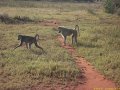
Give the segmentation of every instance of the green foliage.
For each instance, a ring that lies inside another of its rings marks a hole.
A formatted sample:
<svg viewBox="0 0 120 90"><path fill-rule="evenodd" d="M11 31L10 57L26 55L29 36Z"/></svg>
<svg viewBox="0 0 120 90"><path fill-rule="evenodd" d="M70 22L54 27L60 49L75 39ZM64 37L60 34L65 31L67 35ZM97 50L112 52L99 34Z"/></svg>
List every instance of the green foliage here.
<svg viewBox="0 0 120 90"><path fill-rule="evenodd" d="M114 0L105 0L105 5L104 3L105 11L108 13L114 13L115 9L115 5L113 1Z"/></svg>
<svg viewBox="0 0 120 90"><path fill-rule="evenodd" d="M78 53L85 57L88 60L99 70L108 78L112 79L120 85L120 77L119 79L120 73L120 65L119 67L120 61L120 25L119 27L120 20L119 16L116 15L116 16L109 14L109 15L104 13L96 14L96 15L95 17L94 15L95 22L91 23L85 23L80 22L81 28L81 37L79 37L79 43L77 48L76 46L76 50L78 50ZM86 22L92 22L92 20L86 20ZM97 16L98 18L99 16L99 19L95 18Z"/></svg>

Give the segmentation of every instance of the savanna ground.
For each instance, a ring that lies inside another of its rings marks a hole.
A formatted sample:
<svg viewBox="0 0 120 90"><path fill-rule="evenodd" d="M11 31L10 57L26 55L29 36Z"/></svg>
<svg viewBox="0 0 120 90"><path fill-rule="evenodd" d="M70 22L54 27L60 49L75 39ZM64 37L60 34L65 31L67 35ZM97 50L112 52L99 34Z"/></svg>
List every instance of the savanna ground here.
<svg viewBox="0 0 120 90"><path fill-rule="evenodd" d="M6 24L0 21L0 90L25 90L30 88L35 85L40 84L45 87L49 87L46 85L50 84L54 90L54 84L56 83L61 84L63 89L67 83L70 82L74 84L78 83L77 78L83 74L76 65L74 60L71 56L66 50L61 47L59 42L56 38L58 32L53 29L56 25L63 25L69 28L74 28L74 25L77 24L80 26L80 36L78 39L78 46L73 46L76 50L79 55L85 57L88 61L92 63L93 66L108 78L112 80L117 84L120 85L120 24L119 26L120 21L120 17L116 15L113 15L105 13L103 8L101 4L97 3L53 3L48 2L16 1L9 1L11 2L4 1L0 1L0 15L7 15L13 18L17 16L26 17L37 22L22 24L23 23L17 24ZM12 49L20 42L17 39L17 35L21 34L34 36L36 33L40 35L40 39L39 44L43 47L47 54L43 54L42 51L37 48L33 45L32 50L27 50L26 47L21 47L15 50ZM71 38L68 38L68 43L71 44Z"/></svg>

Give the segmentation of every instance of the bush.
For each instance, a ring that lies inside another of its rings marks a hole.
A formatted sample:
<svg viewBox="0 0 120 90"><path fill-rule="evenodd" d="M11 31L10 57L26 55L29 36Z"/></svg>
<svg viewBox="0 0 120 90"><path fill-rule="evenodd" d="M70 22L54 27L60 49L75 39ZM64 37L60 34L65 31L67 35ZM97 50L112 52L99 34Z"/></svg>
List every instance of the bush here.
<svg viewBox="0 0 120 90"><path fill-rule="evenodd" d="M0 15L0 22L7 24L23 24L28 23L32 22L31 23L36 21L31 20L29 17L23 16L24 17L19 16L11 17L7 14L2 14L4 15Z"/></svg>
<svg viewBox="0 0 120 90"><path fill-rule="evenodd" d="M114 0L105 0L105 5L104 3L105 11L108 13L114 13L115 9L115 5L113 1Z"/></svg>
<svg viewBox="0 0 120 90"><path fill-rule="evenodd" d="M13 19L12 18L7 15L9 14L3 14L5 15L0 15L0 22L9 23L13 23Z"/></svg>

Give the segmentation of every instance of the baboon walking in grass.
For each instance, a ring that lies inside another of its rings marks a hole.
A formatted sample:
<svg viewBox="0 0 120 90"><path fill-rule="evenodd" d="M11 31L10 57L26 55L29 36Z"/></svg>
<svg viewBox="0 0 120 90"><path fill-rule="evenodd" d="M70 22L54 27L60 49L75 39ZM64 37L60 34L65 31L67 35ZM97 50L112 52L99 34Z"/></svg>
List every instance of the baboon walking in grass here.
<svg viewBox="0 0 120 90"><path fill-rule="evenodd" d="M27 49L31 49L31 45L34 43L36 47L40 49L44 52L45 52L42 47L40 47L37 43L39 39L39 35L37 34L36 33L35 37L22 35L18 35L18 40L21 40L20 44L13 49L15 49L23 45L23 43L25 43L27 48Z"/></svg>
<svg viewBox="0 0 120 90"><path fill-rule="evenodd" d="M70 29L63 27L58 27L59 33L61 33L61 34L64 39L64 45L66 45L66 41L67 37L68 36L72 35L72 44L76 44L75 43L77 44L77 38L79 31L79 26L77 25L75 25L75 31L74 29ZM76 31L76 29L77 29L77 30ZM79 35L80 35L80 34L79 33Z"/></svg>

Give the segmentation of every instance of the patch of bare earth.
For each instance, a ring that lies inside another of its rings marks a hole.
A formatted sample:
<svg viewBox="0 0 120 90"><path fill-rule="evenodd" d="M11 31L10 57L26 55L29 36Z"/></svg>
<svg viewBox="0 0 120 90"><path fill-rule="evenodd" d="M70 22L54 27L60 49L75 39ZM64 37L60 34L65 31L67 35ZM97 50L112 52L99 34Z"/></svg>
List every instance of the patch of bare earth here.
<svg viewBox="0 0 120 90"><path fill-rule="evenodd" d="M51 20L44 20L40 22L41 25L46 26L57 26L61 23L57 20L53 20L55 19Z"/></svg>

